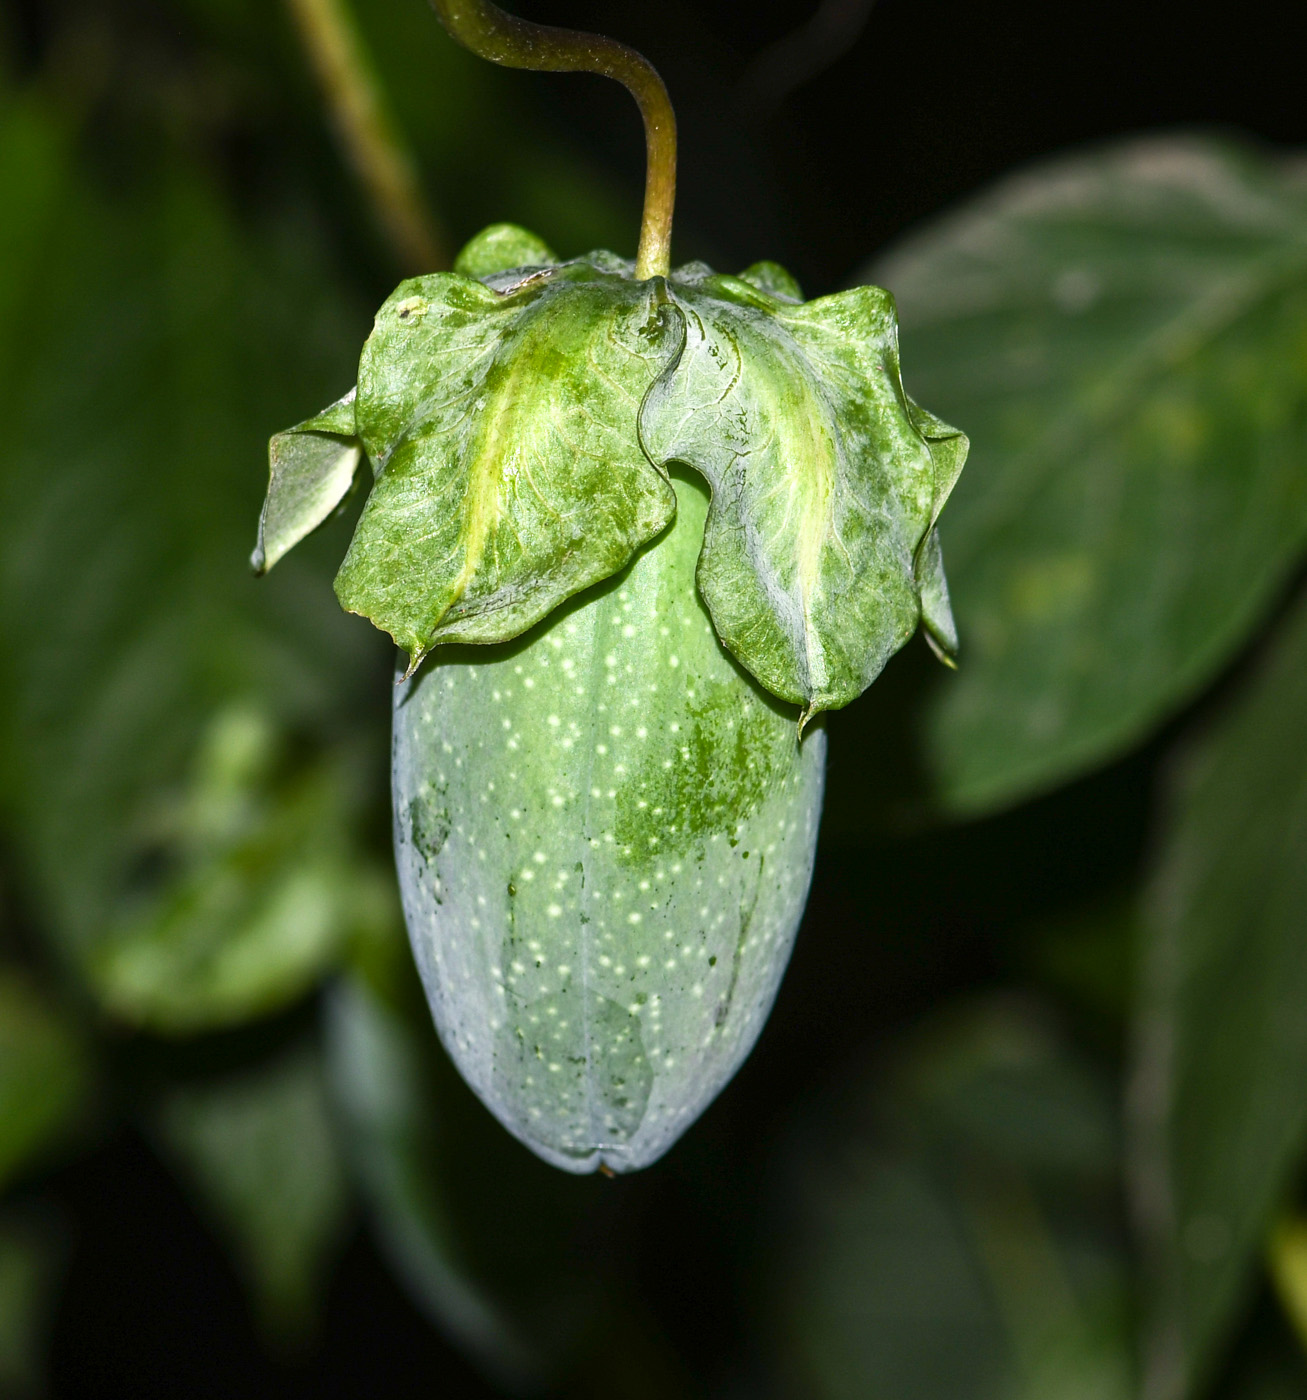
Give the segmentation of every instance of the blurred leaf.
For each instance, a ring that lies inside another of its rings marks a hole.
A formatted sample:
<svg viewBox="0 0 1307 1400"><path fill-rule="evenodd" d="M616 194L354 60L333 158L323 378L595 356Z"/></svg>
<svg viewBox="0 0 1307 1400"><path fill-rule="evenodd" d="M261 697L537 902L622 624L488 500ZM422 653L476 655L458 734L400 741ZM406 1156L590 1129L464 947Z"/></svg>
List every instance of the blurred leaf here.
<svg viewBox="0 0 1307 1400"><path fill-rule="evenodd" d="M1124 1271L1111 1207L1114 1131L1104 1087L1020 1004L996 1001L939 1019L908 1041L895 1064L861 1090L872 1107L837 1118L836 1140L822 1143L798 1183L798 1218L779 1260L793 1394L855 1400L1126 1400L1132 1389Z"/></svg>
<svg viewBox="0 0 1307 1400"><path fill-rule="evenodd" d="M1301 554L1307 530L1307 189L1301 169L1194 137L1154 139L1060 158L999 186L916 237L867 272L899 298L905 373L915 393L970 434L974 451L941 528L961 640L960 672L939 679L924 722L927 757L940 797L955 813L999 808L1079 775L1134 745L1201 688L1245 640Z"/></svg>
<svg viewBox="0 0 1307 1400"><path fill-rule="evenodd" d="M358 19L401 120L428 172L428 184L440 193L441 211L451 230L455 248L489 223L505 219L540 232L547 244L569 258L600 247L634 256L640 216L639 189L634 183L623 190L590 158L588 141L559 137L532 103L533 82L555 83L559 78L534 79L488 64L457 45L443 30L427 5L358 5ZM631 113L631 142L640 142L638 119Z"/></svg>
<svg viewBox="0 0 1307 1400"><path fill-rule="evenodd" d="M0 225L0 326L15 326L17 313L27 289L23 273L39 255L40 248L52 225L64 196L68 162L67 135L61 123L49 119L37 105L9 99L0 85L0 186L8 195Z"/></svg>
<svg viewBox="0 0 1307 1400"><path fill-rule="evenodd" d="M329 1007L329 1065L335 1093L348 1128L351 1153L360 1185L388 1254L398 1272L441 1329L498 1380L517 1391L535 1388L542 1362L517 1333L485 1290L470 1276L457 1247L450 1211L441 1189L443 1143L431 1088L414 1034L403 1018L360 978L351 978L335 987Z"/></svg>
<svg viewBox="0 0 1307 1400"><path fill-rule="evenodd" d="M357 782L339 757L274 781L275 735L263 715L242 706L219 712L208 726L186 801L160 817L156 858L172 867L107 926L89 961L94 983L107 1008L122 1019L166 1033L187 1033L226 1025L278 1007L303 994L349 942L391 915L391 871L369 867L351 847L346 818L356 807Z"/></svg>
<svg viewBox="0 0 1307 1400"><path fill-rule="evenodd" d="M0 811L29 903L73 963L104 972L115 1004L145 1019L164 1021L171 975L213 956L224 926L245 928L246 945L324 943L301 925L270 929L306 878L319 905L338 896L304 873L305 851L328 830L345 828L352 815L326 777L315 794L290 788L239 839L211 844L212 869L195 859L171 890L172 867L158 861L158 806L178 788L213 717L247 704L280 733L319 749L351 725L363 686L382 673L370 630L339 616L324 568L310 550L264 585L251 580L244 563L264 479L268 433L348 385L366 318L339 285L308 220L273 215L255 227L238 224L200 172L161 158L156 171L106 197L94 193L70 155L60 164L53 125L35 98L0 106L0 169L29 173L5 194L0 243L13 257L0 265L0 375L7 386L8 434L0 498ZM194 976L177 978L178 1021L231 1020L287 994L287 957L277 954L262 979L248 945L222 974L221 1012L196 1012ZM157 907L138 932L147 945L196 941L162 972L122 953L124 930L152 897ZM253 862L264 888L235 891L242 861ZM39 161L22 155L44 139Z"/></svg>
<svg viewBox="0 0 1307 1400"><path fill-rule="evenodd" d="M0 1395L6 1400L31 1400L45 1393L43 1374L46 1330L62 1246L59 1221L43 1212L10 1212L0 1218Z"/></svg>
<svg viewBox="0 0 1307 1400"><path fill-rule="evenodd" d="M1281 1306L1302 1345L1307 1349L1307 1221L1300 1216L1285 1215L1272 1228L1267 1247L1267 1261L1271 1279Z"/></svg>
<svg viewBox="0 0 1307 1400"><path fill-rule="evenodd" d="M1038 978L1042 985L1057 994L1061 1005L1072 1007L1108 1036L1114 1046L1119 1042L1121 1029L1133 1012L1135 981L1134 959L1138 942L1136 890L1116 890L1056 918L1042 919L1020 931L1015 951L1020 966Z"/></svg>
<svg viewBox="0 0 1307 1400"><path fill-rule="evenodd" d="M693 1399L701 1390L630 1277L631 1243L620 1223L628 1216L632 1194L648 1193L636 1178L611 1181L557 1172L503 1132L459 1077L439 1047L402 928L387 946L376 939L365 969L336 987L328 1006L328 1058L332 1082L349 1134L350 1155L383 1248L414 1299L438 1327L497 1384L511 1394L599 1395L617 1400Z"/></svg>
<svg viewBox="0 0 1307 1400"><path fill-rule="evenodd" d="M1132 1100L1136 1145L1136 1209L1154 1265L1149 1400L1188 1395L1227 1337L1251 1277L1274 1208L1307 1140L1307 825L1307 606L1298 605L1261 669L1217 725L1195 745L1173 806L1171 821L1145 910L1144 971Z"/></svg>
<svg viewBox="0 0 1307 1400"><path fill-rule="evenodd" d="M277 1339L296 1341L313 1327L325 1268L340 1237L346 1205L345 1180L332 1129L320 1058L300 1049L275 1063L229 1080L174 1090L161 1108L158 1123L163 1140L196 1190L250 1285L261 1321Z"/></svg>
<svg viewBox="0 0 1307 1400"><path fill-rule="evenodd" d="M962 1156L1015 1165L1032 1178L1093 1184L1111 1181L1116 1169L1117 1130L1100 1076L1059 1042L1029 1004L996 995L985 1001L940 1013L902 1044L898 1061L883 1077L880 1112L895 1136L950 1161Z"/></svg>
<svg viewBox="0 0 1307 1400"><path fill-rule="evenodd" d="M24 974L11 967L0 966L0 1190L7 1186L32 1160L66 1132L84 1105L91 1083L84 1047L73 1030Z"/></svg>

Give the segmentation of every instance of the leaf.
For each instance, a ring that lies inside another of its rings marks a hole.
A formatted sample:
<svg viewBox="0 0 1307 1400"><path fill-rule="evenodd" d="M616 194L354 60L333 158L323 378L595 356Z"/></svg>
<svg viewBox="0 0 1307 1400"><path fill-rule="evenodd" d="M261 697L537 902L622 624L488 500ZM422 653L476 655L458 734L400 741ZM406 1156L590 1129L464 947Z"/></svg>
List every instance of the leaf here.
<svg viewBox="0 0 1307 1400"><path fill-rule="evenodd" d="M1276 1221L1270 1232L1266 1248L1266 1262L1278 1302L1300 1345L1307 1339L1307 1222L1299 1215L1284 1214Z"/></svg>
<svg viewBox="0 0 1307 1400"><path fill-rule="evenodd" d="M63 122L49 116L38 103L19 100L0 87L0 185L9 195L0 225L0 325L14 325L28 290L22 273L39 255L43 242L50 232L66 190L68 159L68 133Z"/></svg>
<svg viewBox="0 0 1307 1400"><path fill-rule="evenodd" d="M681 462L704 475L713 493L697 580L720 638L739 661L770 691L812 713L843 706L858 696L917 628L922 612L918 557L965 455L965 437L912 409L900 384L894 307L887 293L872 286L798 305L738 280L683 271L670 284L687 326L680 360L652 388L641 413L641 440L655 462ZM945 636L946 593L939 587L937 550L932 544L921 557L928 571L934 626Z"/></svg>
<svg viewBox="0 0 1307 1400"><path fill-rule="evenodd" d="M1307 606L1300 602L1259 671L1209 733L1193 746L1170 812L1170 823L1145 906L1143 972L1131 1102L1134 1122L1136 1206L1151 1269L1151 1400L1188 1395L1215 1362L1248 1290L1272 1215L1307 1144L1307 950L1303 935L1307 892Z"/></svg>
<svg viewBox="0 0 1307 1400"><path fill-rule="evenodd" d="M410 671L435 644L451 641L498 642L523 633L568 597L617 572L640 546L662 531L675 513L675 496L667 479L642 455L634 427L639 402L666 357L666 332L653 285L632 282L626 265L581 261L498 290L450 273L405 281L382 308L361 359L356 410L358 431L378 476L335 584L343 607L368 617L411 654Z"/></svg>
<svg viewBox="0 0 1307 1400"><path fill-rule="evenodd" d="M991 1400L1124 1400L1132 1394L1125 1265L1117 1249L1112 1212L1113 1134L1105 1086L1022 1005L996 998L940 1017L907 1040L888 1067L855 1092L855 1104L830 1117L806 1152L791 1229L781 1238L776 1268L792 1392L820 1400Z"/></svg>
<svg viewBox="0 0 1307 1400"><path fill-rule="evenodd" d="M23 973L11 966L0 965L0 1190L4 1188L37 1158L68 1132L85 1105L91 1084L85 1048L74 1030Z"/></svg>
<svg viewBox="0 0 1307 1400"><path fill-rule="evenodd" d="M444 1145L415 1036L401 1016L357 976L338 984L328 1005L328 1062L360 1185L382 1239L398 1273L445 1333L490 1373L516 1392L534 1387L542 1373L542 1358L522 1339L490 1295L470 1276L457 1247L453 1220L440 1188Z"/></svg>
<svg viewBox="0 0 1307 1400"><path fill-rule="evenodd" d="M164 903L175 866L159 857L161 812L176 801L208 726L233 707L256 710L313 768L314 756L365 712L360 700L386 663L365 630L342 618L327 591L328 568L310 546L260 588L243 567L267 431L353 373L351 345L364 318L334 280L312 225L280 214L238 225L201 173L162 156L108 199L66 158L44 204L28 202L28 184L6 191L0 229L45 219L19 239L13 261L0 261L0 303L7 317L0 353L11 437L0 482L0 584L7 602L0 620L0 820L29 909L71 967L92 976L102 942L157 896ZM19 111L0 105L0 167L53 121L34 98ZM246 1014L230 1000L225 1016ZM352 807L336 818L348 829ZM167 976L154 989L167 998Z"/></svg>
<svg viewBox="0 0 1307 1400"><path fill-rule="evenodd" d="M390 874L372 870L351 846L347 819L357 804L356 786L340 759L282 776L276 769L275 735L264 715L240 707L219 714L211 724L185 804L162 821L155 858L170 868L169 878L154 883L106 927L90 961L91 976L106 1007L123 1020L165 1033L187 1034L235 1023L280 1007L304 994L351 940L385 915Z"/></svg>
<svg viewBox="0 0 1307 1400"><path fill-rule="evenodd" d="M1303 419L1307 406L1307 191L1300 168L1199 138L1169 136L1059 158L1009 180L913 238L870 270L898 299L914 387L970 433L976 451L943 528L965 659L957 678L941 678L925 716L925 746L940 800L965 815L1000 808L1074 778L1136 745L1205 685L1247 637L1299 559L1307 536Z"/></svg>
<svg viewBox="0 0 1307 1400"><path fill-rule="evenodd" d="M335 1142L320 1059L308 1050L299 1049L270 1064L232 1078L173 1090L160 1108L157 1121L162 1140L195 1190L249 1283L260 1319L273 1335L287 1342L299 1339L312 1329L326 1266L343 1230L346 1204L346 1178Z"/></svg>
<svg viewBox="0 0 1307 1400"><path fill-rule="evenodd" d="M258 542L250 563L259 575L271 568L283 555L331 516L353 487L363 450L355 435L354 390L348 394L320 414L270 439L270 481L260 522Z"/></svg>

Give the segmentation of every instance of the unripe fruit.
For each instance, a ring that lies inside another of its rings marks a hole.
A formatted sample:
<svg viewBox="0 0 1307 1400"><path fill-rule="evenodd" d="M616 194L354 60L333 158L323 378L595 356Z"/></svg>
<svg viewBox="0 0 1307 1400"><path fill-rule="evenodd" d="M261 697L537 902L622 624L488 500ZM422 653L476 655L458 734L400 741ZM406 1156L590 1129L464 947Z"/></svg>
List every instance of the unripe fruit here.
<svg viewBox="0 0 1307 1400"><path fill-rule="evenodd" d="M707 504L701 487L678 478L676 522L620 575L561 608L521 641L490 647L441 647L395 695L393 770L397 857L410 935L441 1039L471 1086L504 1125L546 1160L573 1172L638 1169L660 1156L729 1080L760 1034L788 960L811 878L823 785L825 734L816 724L799 740L795 710L767 695L722 648L694 585Z"/></svg>

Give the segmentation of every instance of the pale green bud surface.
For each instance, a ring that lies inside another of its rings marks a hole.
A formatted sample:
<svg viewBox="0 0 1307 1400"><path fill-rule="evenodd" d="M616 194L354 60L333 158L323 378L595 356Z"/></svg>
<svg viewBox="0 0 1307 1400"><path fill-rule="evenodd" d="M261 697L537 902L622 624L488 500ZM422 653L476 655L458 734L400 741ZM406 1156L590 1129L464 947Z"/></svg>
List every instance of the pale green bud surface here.
<svg viewBox="0 0 1307 1400"><path fill-rule="evenodd" d="M467 1080L505 1126L546 1159L570 1171L638 1169L661 1155L728 1081L761 1032L788 959L811 879L822 792L826 735L818 728L799 740L793 711L766 696L727 656L693 587L707 502L694 484L677 482L678 514L673 529L586 604L564 609L521 645L444 649L397 692L393 767L397 858L412 943L442 1040Z"/></svg>

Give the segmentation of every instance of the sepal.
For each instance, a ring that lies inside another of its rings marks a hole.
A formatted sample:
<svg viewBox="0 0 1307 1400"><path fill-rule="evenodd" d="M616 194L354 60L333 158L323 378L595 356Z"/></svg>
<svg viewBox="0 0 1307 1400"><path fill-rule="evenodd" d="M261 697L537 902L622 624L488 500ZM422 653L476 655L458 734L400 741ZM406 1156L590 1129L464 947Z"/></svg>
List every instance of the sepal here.
<svg viewBox="0 0 1307 1400"><path fill-rule="evenodd" d="M269 446L269 485L261 515L257 543L250 562L255 574L264 574L291 548L327 520L353 490L363 450L357 437L354 412L355 390L351 389L348 394L314 417L272 437Z"/></svg>
<svg viewBox="0 0 1307 1400"><path fill-rule="evenodd" d="M926 617L929 634L946 652L955 642L937 545L926 540L966 456L966 438L907 400L899 376L896 309L888 292L869 286L802 304L780 299L752 281L714 276L671 287L687 323L684 351L653 387L641 413L641 441L656 463L682 463L704 475L713 493L697 581L723 644L767 689L802 708L803 720L856 699Z"/></svg>
<svg viewBox="0 0 1307 1400"><path fill-rule="evenodd" d="M502 290L456 274L438 274L406 281L384 305L362 355L356 408L358 431L378 475L335 584L342 606L369 618L409 653L411 671L434 646L446 642L495 643L518 637L572 595L619 572L640 547L663 531L675 513L675 496L667 477L641 452L634 424L643 395L674 349L673 328L657 283L634 283L625 269L583 260L527 275Z"/></svg>

